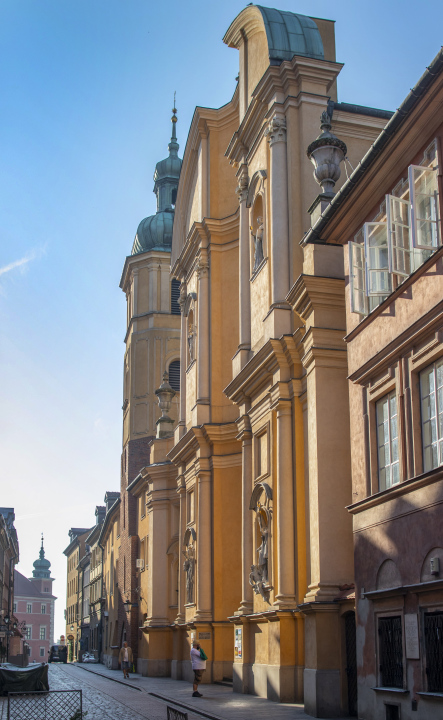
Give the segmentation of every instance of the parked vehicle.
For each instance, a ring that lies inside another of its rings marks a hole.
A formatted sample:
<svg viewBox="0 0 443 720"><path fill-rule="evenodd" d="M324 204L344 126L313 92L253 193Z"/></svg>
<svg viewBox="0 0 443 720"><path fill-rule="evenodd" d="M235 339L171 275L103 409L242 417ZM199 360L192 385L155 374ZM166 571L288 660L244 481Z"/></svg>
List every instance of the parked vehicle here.
<svg viewBox="0 0 443 720"><path fill-rule="evenodd" d="M50 648L48 660L49 663L54 662L60 662L67 663L67 646L61 645L54 645Z"/></svg>

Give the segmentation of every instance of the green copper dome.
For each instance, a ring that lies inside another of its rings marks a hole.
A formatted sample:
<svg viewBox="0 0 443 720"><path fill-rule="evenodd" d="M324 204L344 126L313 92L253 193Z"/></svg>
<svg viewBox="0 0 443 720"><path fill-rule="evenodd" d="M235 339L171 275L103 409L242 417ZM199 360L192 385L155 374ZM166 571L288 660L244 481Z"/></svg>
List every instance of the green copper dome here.
<svg viewBox="0 0 443 720"><path fill-rule="evenodd" d="M177 120L175 107L174 106L172 121L173 126L171 140L168 146L169 156L157 163L154 175L154 191L157 197L157 215L146 217L139 225L134 241L131 254L133 255L153 249L165 250L169 251L172 245L172 235L175 204L182 162L178 155L179 145L176 138L176 124Z"/></svg>
<svg viewBox="0 0 443 720"><path fill-rule="evenodd" d="M50 571L51 563L45 559L45 553L43 543L43 534L42 536L42 541L40 550L39 554L39 558L33 564L34 569L32 574L34 578L50 578Z"/></svg>

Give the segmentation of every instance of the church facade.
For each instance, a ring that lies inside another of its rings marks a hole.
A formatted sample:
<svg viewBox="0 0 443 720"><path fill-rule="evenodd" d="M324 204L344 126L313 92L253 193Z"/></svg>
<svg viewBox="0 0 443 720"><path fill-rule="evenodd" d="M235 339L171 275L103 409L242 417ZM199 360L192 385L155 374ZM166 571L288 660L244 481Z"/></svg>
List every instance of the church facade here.
<svg viewBox="0 0 443 720"><path fill-rule="evenodd" d="M342 66L335 58L334 22L248 5L229 26L223 42L239 52L239 80L231 101L219 109L196 107L182 161L178 156L175 108L168 157L158 163L153 177L158 212L140 223L130 256L126 257L121 282L128 308L125 341L120 516L112 516L117 538L107 538L109 574L115 561L112 651L128 640L141 674L191 680L189 649L194 638L201 642L208 657L205 682L232 680L234 690L285 702L304 702L305 711L316 718L357 714L357 682L365 693L364 712L380 710L368 691L371 679L361 674L365 656L376 646L361 647L356 634L374 626L359 598L377 603L371 612L385 611L391 601L385 592L392 565L379 589L373 577L365 591L354 571L354 532L356 553L364 551L365 523L371 524L373 502L359 504L362 481L362 458L377 457L377 448L364 449L360 386L378 401L382 392L393 392L397 370L385 367L381 378L374 358L365 355L360 343L370 318L358 328L346 305L352 268L343 263L343 247L354 224L352 199L324 235L320 231L339 198L348 195L393 113L339 102L336 85ZM426 358L426 363L439 363L438 337ZM359 217L362 222L376 181L371 180ZM409 160L419 163L425 149L418 144ZM347 167L357 167L351 182L346 182ZM413 460L404 455L404 474ZM434 566L440 551L432 546ZM359 390L349 389L348 375ZM365 470L368 479L376 470Z"/></svg>
<svg viewBox="0 0 443 720"><path fill-rule="evenodd" d="M398 114L337 101L337 80L342 67L335 57L334 22L250 5L232 21L223 42L239 52L239 80L231 100L219 109L196 107L182 160L178 157L175 108L168 157L157 164L154 176L157 212L139 224L131 253L125 260L120 286L126 297L121 496L109 509L98 542L103 547L105 662L114 668L119 647L126 639L134 654L138 670L144 675L191 680L189 650L194 639L199 640L208 656L205 682L231 680L235 692L253 693L279 702L304 702L305 711L315 717L357 716L357 684L359 688L359 711L378 718L385 704L400 707L378 676L376 664L382 651L374 629L392 615L405 634L405 615L416 615L417 627L440 627L439 584L436 574L441 558L440 542L415 550L416 573L405 574L388 549L382 551L384 529L372 530L376 519L388 524L399 549L406 534L396 509L410 491L380 484L381 456L376 412L395 392L404 433L412 441L400 449L388 471L411 488L411 502L438 505L440 451L436 411L423 430L419 410L408 409L411 396L420 405L420 372L431 397L431 375L439 392L441 341L437 310L417 300L411 323L398 331L387 316L405 316L410 298L390 279L392 248L382 241L387 218L375 188L397 197L395 208L405 220L413 207L403 181L405 163L424 168L436 182L433 192L424 192L430 238L442 237L436 195L441 192L440 131L423 94L421 109L428 120L427 132L415 113L416 128L409 129L410 115L399 135L401 142L383 145ZM413 272L392 273L439 292L440 244L420 248L425 253ZM406 646L402 653L402 689L415 694L431 691L416 679L427 670ZM396 262L411 267L416 257L410 247L396 247ZM379 543L377 559L365 564L369 537ZM404 333L417 329L417 342L404 346ZM432 509L422 513L423 526L437 522ZM396 230L404 239L408 222L397 221ZM384 362L371 347L377 335ZM350 264L342 246L350 244ZM421 431L430 441L421 448Z"/></svg>

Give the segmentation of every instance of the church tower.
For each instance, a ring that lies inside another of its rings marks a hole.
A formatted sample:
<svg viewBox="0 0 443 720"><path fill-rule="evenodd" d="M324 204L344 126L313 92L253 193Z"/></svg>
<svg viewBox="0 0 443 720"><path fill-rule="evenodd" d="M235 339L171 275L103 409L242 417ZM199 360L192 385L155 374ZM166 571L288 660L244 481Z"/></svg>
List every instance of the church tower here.
<svg viewBox="0 0 443 720"><path fill-rule="evenodd" d="M168 373L170 383L175 392L169 415L177 425L180 390L180 329L179 282L170 278L170 262L175 205L182 161L178 156L179 146L176 135L177 112L174 106L172 120L172 133L168 148L168 156L157 163L154 174L154 190L157 200L156 214L145 218L138 225L131 253L126 259L120 284L127 301L127 321L123 381L123 447L121 467L121 520L120 525L121 545L119 565L119 589L121 598L119 616L119 641L126 637L136 656L138 640L138 621L137 610L123 606L123 602L135 603L137 586L135 561L138 555L136 500L127 489L150 459L150 443L156 435L156 424L161 414L155 391L161 385L164 372Z"/></svg>

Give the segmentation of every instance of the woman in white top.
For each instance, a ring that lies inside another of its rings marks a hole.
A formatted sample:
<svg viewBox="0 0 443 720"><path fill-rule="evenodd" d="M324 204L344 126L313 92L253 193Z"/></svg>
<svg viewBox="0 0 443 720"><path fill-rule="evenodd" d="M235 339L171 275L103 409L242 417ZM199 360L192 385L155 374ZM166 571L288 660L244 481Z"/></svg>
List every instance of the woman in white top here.
<svg viewBox="0 0 443 720"><path fill-rule="evenodd" d="M202 659L200 653L200 645L198 642L194 642L190 651L190 655L192 666L194 672L193 691L193 697L202 697L202 694L198 692L198 686L202 680L203 673L206 668L206 660Z"/></svg>

